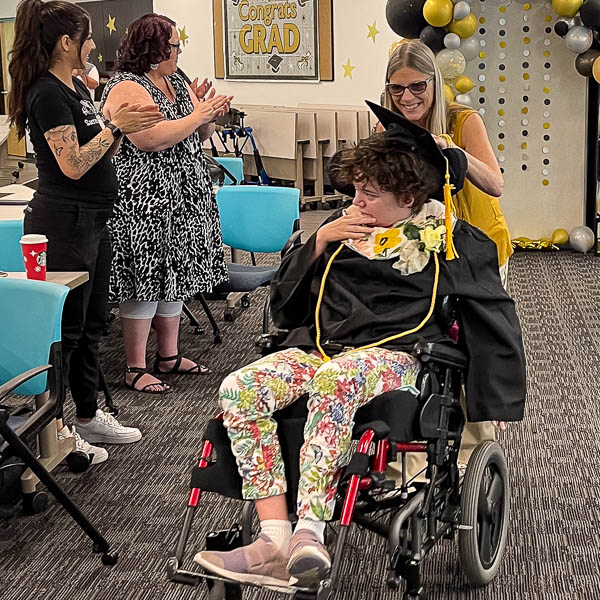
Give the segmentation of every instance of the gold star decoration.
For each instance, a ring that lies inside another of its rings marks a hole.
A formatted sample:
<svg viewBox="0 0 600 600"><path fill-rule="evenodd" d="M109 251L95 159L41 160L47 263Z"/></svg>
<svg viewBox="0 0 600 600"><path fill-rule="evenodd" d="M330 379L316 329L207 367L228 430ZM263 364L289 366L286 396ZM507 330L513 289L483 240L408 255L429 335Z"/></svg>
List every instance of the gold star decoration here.
<svg viewBox="0 0 600 600"><path fill-rule="evenodd" d="M367 37L372 39L374 44L376 35L380 33L380 32L376 27L376 20L372 25L368 25L368 28L369 32Z"/></svg>
<svg viewBox="0 0 600 600"><path fill-rule="evenodd" d="M352 72L355 68L355 66L351 65L349 57L345 65L342 65L344 70L344 77L350 77L352 80Z"/></svg>
<svg viewBox="0 0 600 600"><path fill-rule="evenodd" d="M103 62L103 58L102 54L98 54L98 55L97 59L99 63Z"/></svg>
<svg viewBox="0 0 600 600"><path fill-rule="evenodd" d="M110 33L109 35L113 35L111 34L116 31L115 22L115 17L111 17L109 13L108 17L108 21L106 25Z"/></svg>
<svg viewBox="0 0 600 600"><path fill-rule="evenodd" d="M180 41L184 46L186 45L189 38L185 30L185 25L183 28L179 29L178 28Z"/></svg>

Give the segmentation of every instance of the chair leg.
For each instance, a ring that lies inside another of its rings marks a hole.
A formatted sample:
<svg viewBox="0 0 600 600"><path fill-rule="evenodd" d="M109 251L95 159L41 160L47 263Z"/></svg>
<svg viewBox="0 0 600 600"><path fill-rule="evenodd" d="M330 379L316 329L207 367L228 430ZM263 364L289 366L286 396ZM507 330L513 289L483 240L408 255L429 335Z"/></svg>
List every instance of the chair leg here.
<svg viewBox="0 0 600 600"><path fill-rule="evenodd" d="M194 333L198 335L203 335L204 331L193 312L190 309L185 302L182 309L184 313L188 318L190 323L190 326L194 328Z"/></svg>
<svg viewBox="0 0 600 600"><path fill-rule="evenodd" d="M270 310L270 295L267 295L264 303L263 310L263 319L262 334L269 334Z"/></svg>
<svg viewBox="0 0 600 600"><path fill-rule="evenodd" d="M197 294L197 298L200 302L205 312L213 331L213 338L215 344L221 343L222 339L220 330L216 321L202 293Z"/></svg>
<svg viewBox="0 0 600 600"><path fill-rule="evenodd" d="M24 462L53 495L94 543L93 549L94 553L102 553L102 563L111 565L116 563L118 556L116 552L110 550L110 546L108 542L88 519L79 509L54 478L38 461L29 449L15 432L6 423L2 423L0 427L0 433L7 442L17 456L21 458Z"/></svg>
<svg viewBox="0 0 600 600"><path fill-rule="evenodd" d="M115 416L118 415L119 411L118 407L114 405L113 400L112 394L109 388L104 375L101 365L99 365L98 371L99 383L99 387L100 391L102 391L104 395L107 412Z"/></svg>

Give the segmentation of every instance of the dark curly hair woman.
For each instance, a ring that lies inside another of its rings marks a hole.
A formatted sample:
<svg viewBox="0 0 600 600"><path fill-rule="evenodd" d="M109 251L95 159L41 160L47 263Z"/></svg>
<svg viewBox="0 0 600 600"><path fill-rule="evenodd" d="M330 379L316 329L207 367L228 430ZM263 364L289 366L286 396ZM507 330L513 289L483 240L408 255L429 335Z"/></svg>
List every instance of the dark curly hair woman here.
<svg viewBox="0 0 600 600"><path fill-rule="evenodd" d="M127 364L124 375L124 384L137 391L152 393L166 393L171 389L154 375L177 373L195 375L207 372L207 368L181 356L178 350L178 330L183 301L199 292L208 291L227 279L217 206L201 145L213 132L215 118L227 112L232 97L217 95L206 78L199 86L196 79L189 86L177 70L178 57L182 50L175 23L166 16L147 14L131 23L119 49L116 73L105 87L102 103L105 116L109 119L123 102L156 103L166 118L154 130L126 137L114 159L119 181L118 197L113 217L109 223L113 244L113 258L110 283L111 301L118 302ZM153 375L146 366L146 347L151 324L156 331L158 346Z"/></svg>

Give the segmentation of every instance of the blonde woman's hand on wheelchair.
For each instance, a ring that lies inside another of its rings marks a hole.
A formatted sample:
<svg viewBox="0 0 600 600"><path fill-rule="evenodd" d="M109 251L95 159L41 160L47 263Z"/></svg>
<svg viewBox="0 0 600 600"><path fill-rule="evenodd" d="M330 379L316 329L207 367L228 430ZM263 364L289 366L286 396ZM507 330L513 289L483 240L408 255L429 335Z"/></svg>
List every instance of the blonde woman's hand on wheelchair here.
<svg viewBox="0 0 600 600"><path fill-rule="evenodd" d="M502 431L506 431L507 429L507 423L504 421L491 421L493 426L501 430Z"/></svg>

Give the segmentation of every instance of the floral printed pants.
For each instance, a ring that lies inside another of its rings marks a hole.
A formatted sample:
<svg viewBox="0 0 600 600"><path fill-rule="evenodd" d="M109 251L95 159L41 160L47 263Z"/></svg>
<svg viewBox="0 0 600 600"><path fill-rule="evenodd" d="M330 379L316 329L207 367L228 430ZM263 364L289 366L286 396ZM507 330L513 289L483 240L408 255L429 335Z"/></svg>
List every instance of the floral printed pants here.
<svg viewBox="0 0 600 600"><path fill-rule="evenodd" d="M243 496L247 499L259 499L286 493L284 465L276 432L277 425L272 416L275 411L291 404L308 392L308 416L304 431L304 442L300 454L300 478L298 496L298 517L319 520L331 520L335 502L335 494L341 468L349 463L352 431L355 411L381 393L402 388L414 388L419 367L415 358L403 352L379 348L355 351L346 355L340 355L325 363L319 355L292 348L271 354L227 376L221 385L219 396L224 413L224 420L243 482Z"/></svg>

